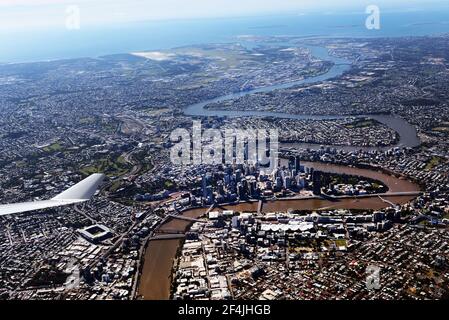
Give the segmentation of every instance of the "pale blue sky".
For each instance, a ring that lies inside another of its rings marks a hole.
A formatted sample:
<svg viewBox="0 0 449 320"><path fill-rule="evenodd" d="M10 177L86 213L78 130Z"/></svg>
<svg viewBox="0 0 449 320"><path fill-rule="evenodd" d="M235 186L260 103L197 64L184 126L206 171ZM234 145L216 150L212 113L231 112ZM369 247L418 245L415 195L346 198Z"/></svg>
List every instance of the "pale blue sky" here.
<svg viewBox="0 0 449 320"><path fill-rule="evenodd" d="M363 12L366 6L372 4L378 5L383 10L419 10L444 5L449 5L447 0L0 0L0 31L32 30L34 28L47 27L63 27L65 23L67 5L78 5L81 12L81 25L102 25L106 24L148 20L207 18L269 14L288 13L306 14L312 12L319 12L328 14L337 11L344 11L348 13Z"/></svg>

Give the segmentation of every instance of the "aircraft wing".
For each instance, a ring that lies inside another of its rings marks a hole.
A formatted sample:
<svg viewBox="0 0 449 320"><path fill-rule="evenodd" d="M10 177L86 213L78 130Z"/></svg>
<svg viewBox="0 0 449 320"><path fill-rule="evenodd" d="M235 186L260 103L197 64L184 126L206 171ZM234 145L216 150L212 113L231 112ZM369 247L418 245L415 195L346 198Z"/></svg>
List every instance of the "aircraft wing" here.
<svg viewBox="0 0 449 320"><path fill-rule="evenodd" d="M49 200L1 205L0 206L0 216L9 214L20 213L44 209L69 205L89 201L95 193L105 176L102 174L93 174L55 197Z"/></svg>

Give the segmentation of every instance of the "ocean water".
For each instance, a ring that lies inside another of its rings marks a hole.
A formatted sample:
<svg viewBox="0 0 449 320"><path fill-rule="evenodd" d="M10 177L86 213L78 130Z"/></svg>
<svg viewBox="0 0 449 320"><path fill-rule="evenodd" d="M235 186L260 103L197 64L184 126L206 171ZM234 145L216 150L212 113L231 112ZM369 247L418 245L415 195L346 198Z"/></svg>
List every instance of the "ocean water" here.
<svg viewBox="0 0 449 320"><path fill-rule="evenodd" d="M297 15L299 14L236 18L144 22L96 27L83 26L81 20L81 30L69 31L62 27L49 30L43 29L38 29L31 32L0 33L0 63L26 62L84 57L95 57L104 55L144 50L157 50L195 44L234 42L242 35L281 35L337 37L385 37L433 35L449 33L449 9L434 11L425 11L386 13L381 15L381 30L369 30L365 28L366 14L317 14Z"/></svg>

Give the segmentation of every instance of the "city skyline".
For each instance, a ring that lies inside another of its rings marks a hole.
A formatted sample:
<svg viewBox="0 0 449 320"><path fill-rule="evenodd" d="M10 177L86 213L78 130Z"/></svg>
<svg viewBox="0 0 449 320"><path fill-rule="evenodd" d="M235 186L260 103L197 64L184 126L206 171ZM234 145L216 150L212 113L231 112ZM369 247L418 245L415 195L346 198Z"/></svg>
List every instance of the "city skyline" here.
<svg viewBox="0 0 449 320"><path fill-rule="evenodd" d="M324 1L318 7L307 1L235 1L132 1L125 4L108 0L70 2L65 0L0 1L0 42L0 159L0 300L171 300L166 316L270 315L270 300L294 300L296 310L302 301L448 300L449 294L449 9L443 1L401 1ZM204 300L219 300L218 305L235 309L206 308Z"/></svg>

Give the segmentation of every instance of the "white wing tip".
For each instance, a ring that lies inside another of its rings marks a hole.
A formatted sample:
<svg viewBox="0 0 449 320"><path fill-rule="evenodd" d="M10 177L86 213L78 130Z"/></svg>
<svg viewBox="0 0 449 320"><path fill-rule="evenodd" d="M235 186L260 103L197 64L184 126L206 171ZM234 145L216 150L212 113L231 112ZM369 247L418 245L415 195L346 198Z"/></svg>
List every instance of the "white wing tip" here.
<svg viewBox="0 0 449 320"><path fill-rule="evenodd" d="M20 213L57 207L84 202L90 200L97 190L99 186L103 181L105 177L105 174L95 173L60 194L51 200L47 200L32 202L20 203L4 205L0 205L0 216L12 214L16 213Z"/></svg>
<svg viewBox="0 0 449 320"><path fill-rule="evenodd" d="M53 200L72 200L76 199L81 200L90 200L97 190L99 186L103 181L106 175L99 173L95 173L63 192L52 199Z"/></svg>

